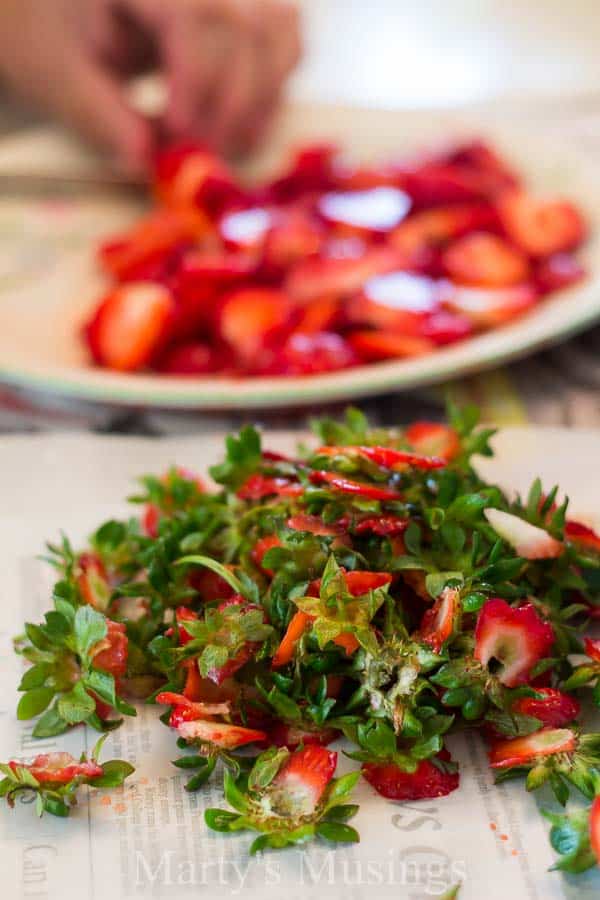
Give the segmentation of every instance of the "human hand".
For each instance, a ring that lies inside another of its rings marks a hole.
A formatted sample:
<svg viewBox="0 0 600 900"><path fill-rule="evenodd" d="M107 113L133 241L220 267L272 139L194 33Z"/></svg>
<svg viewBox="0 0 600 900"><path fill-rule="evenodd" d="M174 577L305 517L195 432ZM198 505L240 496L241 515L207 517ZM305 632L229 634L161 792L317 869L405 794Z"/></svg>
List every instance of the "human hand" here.
<svg viewBox="0 0 600 900"><path fill-rule="evenodd" d="M284 83L300 56L299 22L296 7L285 0L80 0L3 0L0 12L0 73L12 87L113 153L125 164L139 169L151 158L156 132L152 124L131 106L126 89L128 77L158 66L163 71L169 96L160 131L167 141L197 137L226 152L245 150L261 136L277 105Z"/></svg>

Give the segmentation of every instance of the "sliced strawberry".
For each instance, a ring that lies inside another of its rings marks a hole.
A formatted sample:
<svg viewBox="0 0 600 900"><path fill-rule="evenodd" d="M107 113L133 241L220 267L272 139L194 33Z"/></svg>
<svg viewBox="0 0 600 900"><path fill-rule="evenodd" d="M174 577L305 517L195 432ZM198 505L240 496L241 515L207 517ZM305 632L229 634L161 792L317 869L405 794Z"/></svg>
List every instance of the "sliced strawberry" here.
<svg viewBox="0 0 600 900"><path fill-rule="evenodd" d="M184 627L185 622L194 621L198 621L198 613L184 606L179 606L175 611L175 617L178 628L178 646L184 646L193 639L191 634ZM172 627L165 632L166 636L172 636L174 633L174 628Z"/></svg>
<svg viewBox="0 0 600 900"><path fill-rule="evenodd" d="M155 211L140 221L128 231L103 243L98 250L98 257L101 267L119 281L130 281L138 278L146 271L157 271L157 267L161 267L174 251L185 248L190 242L196 240L207 227L196 218L170 211Z"/></svg>
<svg viewBox="0 0 600 900"><path fill-rule="evenodd" d="M286 215L272 225L265 236L263 244L263 253L261 261L261 272L277 277L286 272L288 268L302 260L316 256L321 248L324 237L322 228L316 221L301 210L286 211Z"/></svg>
<svg viewBox="0 0 600 900"><path fill-rule="evenodd" d="M233 250L260 251L263 246L267 233L275 224L278 216L274 210L261 207L255 207L226 213L219 223L219 231L227 249Z"/></svg>
<svg viewBox="0 0 600 900"><path fill-rule="evenodd" d="M496 182L496 189L493 193L512 187L518 186L519 180L518 176L507 163L489 144L480 139L475 139L456 147L442 156L448 163L465 167L476 171L482 175L484 174Z"/></svg>
<svg viewBox="0 0 600 900"><path fill-rule="evenodd" d="M535 526L515 515L491 507L484 510L485 517L498 536L507 542L515 551L517 555L529 560L551 559L560 556L564 550L564 545L543 529Z"/></svg>
<svg viewBox="0 0 600 900"><path fill-rule="evenodd" d="M492 227L496 221L496 213L492 206L481 204L464 204L425 210L412 215L399 225L390 236L390 243L409 258L417 262L421 259L426 261L429 253L445 245L451 240L458 238L472 231Z"/></svg>
<svg viewBox="0 0 600 900"><path fill-rule="evenodd" d="M464 203L487 200L490 192L488 182L472 169L442 162L430 161L415 169L399 173L401 186L410 196L418 208L458 203Z"/></svg>
<svg viewBox="0 0 600 900"><path fill-rule="evenodd" d="M280 811L285 810L298 816L310 815L316 808L334 775L337 763L337 753L316 744L311 744L292 753L271 784L269 791L272 806Z"/></svg>
<svg viewBox="0 0 600 900"><path fill-rule="evenodd" d="M398 252L385 247L372 249L357 256L343 258L327 258L307 259L292 268L285 283L285 289L289 294L300 302L305 303L325 297L346 297L360 289L366 281L374 276L397 268L400 260Z"/></svg>
<svg viewBox="0 0 600 900"><path fill-rule="evenodd" d="M475 657L486 667L492 658L502 665L496 674L500 682L508 687L513 687L527 682L532 667L540 660L550 655L555 638L552 626L540 619L533 604L529 603L514 609L504 600L496 598L487 600L479 613L475 633Z"/></svg>
<svg viewBox="0 0 600 900"><path fill-rule="evenodd" d="M313 619L308 614L299 610L292 616L285 633L272 659L271 666L275 669L287 664L293 659L296 645L302 637Z"/></svg>
<svg viewBox="0 0 600 900"><path fill-rule="evenodd" d="M161 705L167 705L173 707L169 721L170 727L177 728L183 721L194 721L200 719L210 719L217 715L227 715L230 710L229 702L217 703L196 702L189 699L184 695L170 692L162 692L156 696L156 702Z"/></svg>
<svg viewBox="0 0 600 900"><path fill-rule="evenodd" d="M449 771L447 767L448 755L441 752L439 766L433 760L424 760L419 763L415 772L407 773L394 763L363 763L362 768L363 776L379 794L391 800L410 801L435 798L445 796L457 789L459 785L459 772Z"/></svg>
<svg viewBox="0 0 600 900"><path fill-rule="evenodd" d="M224 368L222 355L213 347L206 343L199 341L196 341L177 345L169 349L160 359L156 369L165 374L188 377L211 374Z"/></svg>
<svg viewBox="0 0 600 900"><path fill-rule="evenodd" d="M275 574L270 570L262 567L262 562L264 557L268 551L274 547L281 545L281 542L277 535L268 535L259 539L254 546L251 552L251 557L254 562L265 574L270 575Z"/></svg>
<svg viewBox="0 0 600 900"><path fill-rule="evenodd" d="M572 722L579 716L581 708L579 702L573 697L560 691L547 687L535 688L538 693L543 695L543 699L528 697L519 698L513 705L513 711L520 714L536 718L542 722L543 726L559 728Z"/></svg>
<svg viewBox="0 0 600 900"><path fill-rule="evenodd" d="M301 746L315 745L326 746L340 737L340 732L333 728L317 728L313 730L280 721L276 721L268 730L269 741L279 747L286 747L290 750L294 750Z"/></svg>
<svg viewBox="0 0 600 900"><path fill-rule="evenodd" d="M438 457L448 462L455 458L460 451L460 440L458 434L453 428L440 423L423 421L413 423L407 428L404 434L405 438L417 453L427 456Z"/></svg>
<svg viewBox="0 0 600 900"><path fill-rule="evenodd" d="M309 473L309 480L316 485L326 485L345 494L354 495L375 500L390 500L401 499L401 495L396 491L390 488L381 487L352 480L335 472L314 470Z"/></svg>
<svg viewBox="0 0 600 900"><path fill-rule="evenodd" d="M330 445L318 448L313 455L333 457L348 455L355 455L362 456L381 467L392 470L401 470L407 466L427 470L440 468L446 466L446 461L440 458L423 456L409 452L381 446L336 446Z"/></svg>
<svg viewBox="0 0 600 900"><path fill-rule="evenodd" d="M245 288L231 293L222 300L218 317L218 327L220 336L233 348L243 362L251 364L256 362L261 350L270 342L275 341L291 324L292 305L289 297L282 292L265 288Z"/></svg>
<svg viewBox="0 0 600 900"><path fill-rule="evenodd" d="M357 597L382 587L392 582L392 575L385 572L376 572L357 570L344 572L344 577L349 593Z"/></svg>
<svg viewBox="0 0 600 900"><path fill-rule="evenodd" d="M590 843L599 866L600 864L600 796L596 796L591 805L589 820L589 829Z"/></svg>
<svg viewBox="0 0 600 900"><path fill-rule="evenodd" d="M84 602L102 612L107 609L112 591L105 566L97 554L90 552L79 554L76 566L76 580L79 591Z"/></svg>
<svg viewBox="0 0 600 900"><path fill-rule="evenodd" d="M335 167L339 151L336 145L327 143L311 145L300 149L295 156L286 172L266 185L264 192L265 197L270 201L278 203L286 203L294 201L307 193L326 191L332 189L336 185Z"/></svg>
<svg viewBox="0 0 600 900"><path fill-rule="evenodd" d="M423 616L419 633L419 640L431 646L435 653L439 653L446 641L452 637L460 611L460 592L456 589L446 587L432 608L428 609Z"/></svg>
<svg viewBox="0 0 600 900"><path fill-rule="evenodd" d="M348 337L348 341L359 356L366 361L374 361L399 358L407 358L425 355L435 350L435 344L432 340L422 337L392 333L380 330L359 330L351 333Z"/></svg>
<svg viewBox="0 0 600 900"><path fill-rule="evenodd" d="M155 539L158 537L159 532L158 528L161 516L161 513L157 505L151 503L145 505L141 520L142 532L148 537Z"/></svg>
<svg viewBox="0 0 600 900"><path fill-rule="evenodd" d="M66 784L76 777L91 778L99 777L104 774L103 768L93 761L78 762L69 752L53 752L36 756L30 764L25 764L18 761L12 761L8 764L12 770L16 771L17 767L27 769L39 783Z"/></svg>
<svg viewBox="0 0 600 900"><path fill-rule="evenodd" d="M560 200L542 201L532 197L523 192L507 192L498 202L498 211L505 230L510 239L527 254L533 257L543 257L571 250L580 245L585 239L587 232L587 225L580 211L569 202Z"/></svg>
<svg viewBox="0 0 600 900"><path fill-rule="evenodd" d="M187 208L202 209L212 218L216 217L232 204L239 203L245 199L243 193L235 183L224 162L217 156L202 146L189 143L170 148L159 155L155 165L155 187L160 198L166 205L176 208Z"/></svg>
<svg viewBox="0 0 600 900"><path fill-rule="evenodd" d="M389 186L378 186L370 189L358 191L333 192L322 195L317 204L317 210L327 223L343 233L364 235L383 234L395 228L407 215L411 206L410 196L397 188Z"/></svg>
<svg viewBox="0 0 600 900"><path fill-rule="evenodd" d="M347 311L348 318L353 322L369 325L381 329L392 329L405 334L419 334L423 324L431 314L442 310L442 303L450 300L453 286L447 281L433 279L407 272L397 271L378 276L367 281L361 293L350 301Z"/></svg>
<svg viewBox="0 0 600 900"><path fill-rule="evenodd" d="M189 743L208 743L220 749L231 750L251 743L260 742L266 739L266 733L260 730L247 728L235 725L215 722L202 719L181 722L177 729L179 736L183 738Z"/></svg>
<svg viewBox="0 0 600 900"><path fill-rule="evenodd" d="M273 358L260 372L260 374L288 376L293 377L317 374L345 369L357 364L359 359L349 343L339 334L332 332L318 332L309 334L296 331L287 338L281 349L275 351Z"/></svg>
<svg viewBox="0 0 600 900"><path fill-rule="evenodd" d="M533 284L523 284L505 288L488 289L459 286L450 299L448 305L454 312L465 316L477 327L485 329L499 326L527 312L535 305L539 298L539 293Z"/></svg>
<svg viewBox="0 0 600 900"><path fill-rule="evenodd" d="M525 254L511 246L498 236L483 232L474 232L459 239L450 245L445 251L442 258L444 269L452 279L462 284L494 288L511 286L525 281L529 275L529 264Z"/></svg>
<svg viewBox="0 0 600 900"><path fill-rule="evenodd" d="M568 753L574 750L576 746L576 738L574 732L570 729L563 729L545 728L532 734L522 737L499 741L493 744L489 753L490 764L492 768L508 768L516 766L527 766L545 757L561 753Z"/></svg>
<svg viewBox="0 0 600 900"><path fill-rule="evenodd" d="M338 327L345 322L346 308L343 300L335 297L327 297L307 304L298 311L298 319L296 331L304 336L322 333L330 334Z"/></svg>
<svg viewBox="0 0 600 900"><path fill-rule="evenodd" d="M419 332L422 339L430 340L437 346L443 346L463 340L472 335L474 329L471 320L465 316L443 310L428 315L423 322Z"/></svg>
<svg viewBox="0 0 600 900"><path fill-rule="evenodd" d="M287 527L296 531L302 531L324 536L331 536L344 534L345 530L343 526L336 524L326 524L320 517L306 514L298 514L289 518L286 523Z"/></svg>
<svg viewBox="0 0 600 900"><path fill-rule="evenodd" d="M383 536L397 536L403 534L410 523L410 519L404 519L400 517L391 515L382 515L384 516L369 517L361 519L352 526L353 533L360 534L370 533Z"/></svg>
<svg viewBox="0 0 600 900"><path fill-rule="evenodd" d="M581 281L586 275L586 271L582 264L570 253L559 253L541 260L535 271L535 281L542 293L549 293L563 289Z"/></svg>
<svg viewBox="0 0 600 900"><path fill-rule="evenodd" d="M585 652L588 657L596 662L600 662L600 639L594 639L586 637L584 641Z"/></svg>
<svg viewBox="0 0 600 900"><path fill-rule="evenodd" d="M107 619L107 635L92 647L89 655L95 668L118 677L125 675L127 669L128 651L128 640L125 623L115 622Z"/></svg>
<svg viewBox="0 0 600 900"><path fill-rule="evenodd" d="M593 551L600 552L600 536L590 527L578 522L571 520L567 520L565 524L565 537L570 541L577 545Z"/></svg>
<svg viewBox="0 0 600 900"><path fill-rule="evenodd" d="M302 485L287 478L271 476L265 476L257 473L249 477L236 493L240 499L253 500L261 500L268 496L300 497L304 492Z"/></svg>
<svg viewBox="0 0 600 900"><path fill-rule="evenodd" d="M139 370L148 364L165 336L174 311L174 301L170 291L158 284L141 282L122 285L106 296L96 310L92 319L85 328L85 335L95 361L110 368L125 372Z"/></svg>

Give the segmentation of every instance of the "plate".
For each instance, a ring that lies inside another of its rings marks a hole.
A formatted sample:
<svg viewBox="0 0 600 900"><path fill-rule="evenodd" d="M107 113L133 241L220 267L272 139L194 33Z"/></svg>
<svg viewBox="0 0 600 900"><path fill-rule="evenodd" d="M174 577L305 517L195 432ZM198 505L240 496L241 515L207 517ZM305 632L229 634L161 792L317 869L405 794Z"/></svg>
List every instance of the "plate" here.
<svg viewBox="0 0 600 900"><path fill-rule="evenodd" d="M91 366L78 334L104 286L93 262L93 247L98 240L134 219L140 210L124 199L112 197L50 200L3 200L0 204L0 230L4 254L0 264L0 378L3 382L104 403L164 408L219 409L286 407L346 400L438 383L510 361L572 336L600 318L600 168L580 153L555 140L547 142L515 128L445 113L403 112L355 108L297 105L286 108L265 152L244 169L252 177L280 166L289 146L313 138L338 140L360 159L384 157L436 143L477 136L489 138L522 171L532 190L569 197L584 209L592 225L592 235L581 255L590 273L587 281L548 299L529 314L504 327L423 357L373 364L330 374L298 378L183 378L109 372ZM15 170L93 166L72 143L55 133L39 132L0 144L0 167Z"/></svg>
<svg viewBox="0 0 600 900"><path fill-rule="evenodd" d="M449 886L461 881L460 900L503 900L508 896L538 900L592 900L600 895L600 869L571 879L547 870L556 858L548 842L548 826L536 805L556 809L549 792L526 793L522 781L493 786L483 743L466 733L452 736L452 753L459 761L462 775L460 789L446 798L409 803L386 803L361 781L355 795L361 809L353 822L361 834L361 844L334 850L322 844L270 855L256 864L247 858L247 836L224 836L209 832L201 819L204 806L225 806L218 783L189 796L182 788L185 778L172 767L174 736L158 722L155 708L141 705L137 719L129 719L107 739L104 759L126 755L137 767L122 793L84 793L69 822L46 816L39 822L29 804L18 803L13 811L0 807L0 864L7 898L28 894L34 875L49 900L129 900L140 895L183 900L196 896L273 900L317 895L326 900L367 900L376 888L379 900L442 897ZM15 687L22 673L22 662L12 653L11 638L27 620L37 622L48 607L53 575L38 556L45 540L57 537L61 526L78 546L103 518L125 514L123 499L131 490L133 479L145 472L161 472L170 463L186 464L202 473L222 454L222 434L201 434L188 438L153 439L73 434L5 437L0 440L0 536L3 548L3 589L11 601L0 608L0 678L3 724L0 730L0 759L35 754L29 723L15 720ZM572 514L600 525L600 481L596 478L600 432L551 428L506 428L494 440L497 457L477 462L482 475L510 490L524 492L537 474L547 488L557 480L572 499ZM69 750L74 756L91 747L96 736L83 727L42 745L41 750ZM264 445L290 453L303 434L268 433ZM15 470L28 472L26 483L14 477ZM340 769L352 766L340 753Z"/></svg>

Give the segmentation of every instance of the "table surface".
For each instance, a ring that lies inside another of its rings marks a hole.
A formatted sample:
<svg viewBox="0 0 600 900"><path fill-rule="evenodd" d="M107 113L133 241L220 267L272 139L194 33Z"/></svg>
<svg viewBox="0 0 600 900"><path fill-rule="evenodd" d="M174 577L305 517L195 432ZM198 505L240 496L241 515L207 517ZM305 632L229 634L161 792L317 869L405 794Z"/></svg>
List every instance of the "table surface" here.
<svg viewBox="0 0 600 900"><path fill-rule="evenodd" d="M416 4L387 0L326 0L305 0L307 57L294 82L293 91L299 99L376 105L395 108L477 106L528 122L528 127L550 131L600 156L600 21L594 0L571 0L568 16L561 0L532 0L527 4L508 4L493 0L430 0ZM536 423L579 427L600 426L600 324L581 336L508 367L454 382L449 388L455 400L478 403L486 420L502 424ZM0 386L0 432L79 428L110 432L173 434L235 427L248 416L124 411L27 394ZM444 387L382 396L360 404L376 422L393 423L443 415ZM0 137L38 121L29 110L0 97ZM314 409L285 414L280 411L258 415L263 423L273 427L303 427Z"/></svg>

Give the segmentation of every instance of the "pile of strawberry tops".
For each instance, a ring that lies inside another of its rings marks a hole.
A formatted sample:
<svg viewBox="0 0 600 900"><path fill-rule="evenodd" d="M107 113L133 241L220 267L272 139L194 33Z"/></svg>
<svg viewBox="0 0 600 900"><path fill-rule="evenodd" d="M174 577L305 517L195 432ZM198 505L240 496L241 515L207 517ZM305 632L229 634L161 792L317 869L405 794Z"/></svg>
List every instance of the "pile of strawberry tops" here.
<svg viewBox="0 0 600 900"><path fill-rule="evenodd" d="M172 375L300 376L334 371L378 361L419 356L502 325L530 310L548 295L583 278L585 273L574 253L586 238L586 225L580 210L566 199L532 197L518 174L490 145L477 141L370 167L349 164L334 145L317 145L300 148L283 173L257 186L241 184L222 159L200 146L188 145L165 151L157 158L154 174L155 208L128 231L101 245L97 257L112 283L85 327L85 339L96 365L127 372L150 370Z"/></svg>

